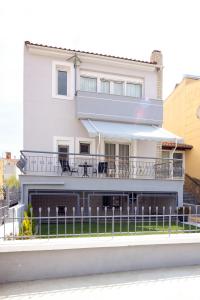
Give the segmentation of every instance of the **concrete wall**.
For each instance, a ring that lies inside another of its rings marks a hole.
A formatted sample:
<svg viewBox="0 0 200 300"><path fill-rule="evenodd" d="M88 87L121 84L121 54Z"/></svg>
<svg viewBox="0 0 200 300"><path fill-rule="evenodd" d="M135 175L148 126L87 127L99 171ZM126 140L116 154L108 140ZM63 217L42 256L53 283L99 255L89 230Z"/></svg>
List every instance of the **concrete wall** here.
<svg viewBox="0 0 200 300"><path fill-rule="evenodd" d="M92 178L77 178L62 176L37 176L21 175L20 179L22 186L22 197L24 202L27 203L28 199L28 192L30 189L37 190L52 190L83 191L114 191L145 192L160 192L173 193L173 192L178 194L178 205L181 206L183 201L183 180L153 180L149 179L145 180L139 179L131 180L116 179L108 178L104 179Z"/></svg>
<svg viewBox="0 0 200 300"><path fill-rule="evenodd" d="M110 238L82 239L68 240L67 244L65 240L60 241L37 241L33 242L23 241L7 244L0 249L0 263L1 267L0 278L0 283L7 282L33 280L64 277L113 272L138 270L154 268L188 266L200 264L200 247L199 238L193 234L193 237L170 237L170 240L167 236L147 237L143 238L139 237Z"/></svg>

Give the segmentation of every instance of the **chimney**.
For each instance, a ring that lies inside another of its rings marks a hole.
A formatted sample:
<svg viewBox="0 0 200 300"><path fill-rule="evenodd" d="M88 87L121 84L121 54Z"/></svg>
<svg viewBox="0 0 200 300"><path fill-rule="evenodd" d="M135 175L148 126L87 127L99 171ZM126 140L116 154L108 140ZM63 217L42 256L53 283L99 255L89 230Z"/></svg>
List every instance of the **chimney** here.
<svg viewBox="0 0 200 300"><path fill-rule="evenodd" d="M158 65L156 68L157 74L157 97L158 99L162 99L162 94L163 76L163 59L162 52L158 50L153 50L151 54L150 61L150 62L154 63Z"/></svg>
<svg viewBox="0 0 200 300"><path fill-rule="evenodd" d="M11 152L7 152L5 153L6 155L6 159L11 159Z"/></svg>

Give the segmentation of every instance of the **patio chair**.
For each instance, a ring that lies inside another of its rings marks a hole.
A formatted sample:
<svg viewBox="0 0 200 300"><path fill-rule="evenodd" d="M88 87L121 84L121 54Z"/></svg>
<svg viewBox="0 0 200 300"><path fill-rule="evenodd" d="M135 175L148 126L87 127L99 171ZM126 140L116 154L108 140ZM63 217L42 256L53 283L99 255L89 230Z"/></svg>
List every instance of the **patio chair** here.
<svg viewBox="0 0 200 300"><path fill-rule="evenodd" d="M102 173L107 174L108 168L108 162L99 162L98 165L98 173L102 174L104 174Z"/></svg>
<svg viewBox="0 0 200 300"><path fill-rule="evenodd" d="M78 173L78 169L74 168L71 168L69 164L69 161L67 160L61 160L60 158L60 162L61 168L62 170L61 175L65 172L69 173L72 177L72 173Z"/></svg>

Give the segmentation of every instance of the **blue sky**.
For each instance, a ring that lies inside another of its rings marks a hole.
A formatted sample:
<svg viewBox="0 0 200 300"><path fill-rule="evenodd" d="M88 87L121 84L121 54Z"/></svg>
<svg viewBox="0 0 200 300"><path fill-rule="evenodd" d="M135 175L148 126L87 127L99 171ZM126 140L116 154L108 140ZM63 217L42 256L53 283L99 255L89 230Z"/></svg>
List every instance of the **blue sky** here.
<svg viewBox="0 0 200 300"><path fill-rule="evenodd" d="M200 5L198 0L187 1L183 0L164 1L154 0L83 0L72 1L66 0L0 0L0 85L1 89L0 96L0 156L6 151L11 151L14 155L19 156L19 150L23 148L22 131L23 71L23 44L26 39L33 42L83 50L129 57L144 60L149 60L152 49L158 49L163 52L165 69L164 70L164 99L172 91L176 83L180 81L184 74L200 75L200 62L199 55L200 51L199 34L200 23L199 18Z"/></svg>

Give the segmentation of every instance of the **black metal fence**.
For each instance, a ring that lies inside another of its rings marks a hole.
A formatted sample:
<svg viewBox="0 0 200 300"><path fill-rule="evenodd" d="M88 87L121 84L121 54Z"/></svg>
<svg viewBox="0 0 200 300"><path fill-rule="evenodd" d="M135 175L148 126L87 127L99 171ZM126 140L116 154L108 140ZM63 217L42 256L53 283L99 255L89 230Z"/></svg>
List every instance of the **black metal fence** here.
<svg viewBox="0 0 200 300"><path fill-rule="evenodd" d="M50 175L67 175L77 177L119 178L130 179L138 178L153 179L182 179L184 175L183 162L181 159L166 159L147 157L120 156L100 155L94 155L80 154L61 152L51 152L29 151L21 151L21 157L17 165L23 173L27 174Z"/></svg>

